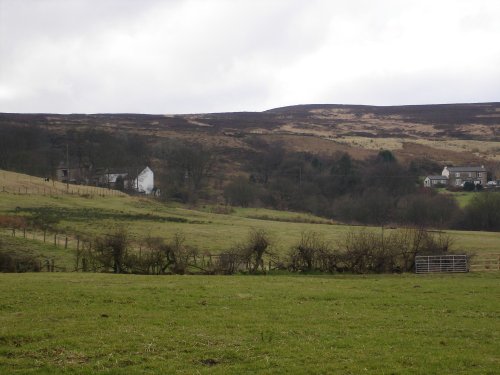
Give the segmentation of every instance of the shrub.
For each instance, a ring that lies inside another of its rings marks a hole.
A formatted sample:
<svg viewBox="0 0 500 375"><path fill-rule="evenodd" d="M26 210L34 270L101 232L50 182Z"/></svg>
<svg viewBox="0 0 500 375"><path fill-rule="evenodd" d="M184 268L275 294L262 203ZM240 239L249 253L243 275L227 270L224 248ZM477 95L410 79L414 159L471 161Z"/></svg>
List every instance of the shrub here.
<svg viewBox="0 0 500 375"><path fill-rule="evenodd" d="M264 229L252 229L249 233L246 242L235 246L235 252L240 254L242 261L247 264L250 272L258 272L259 266L263 272L264 270L264 265L263 258L265 254L270 255L271 240L269 235Z"/></svg>
<svg viewBox="0 0 500 375"><path fill-rule="evenodd" d="M414 225L422 227L447 227L454 219L460 215L460 209L456 201L453 197L442 194L415 194L404 197L398 201L398 206L397 221L409 225Z"/></svg>
<svg viewBox="0 0 500 375"><path fill-rule="evenodd" d="M168 268L172 273L177 274L185 274L187 271L190 265L189 259L195 257L198 253L197 249L190 247L185 244L185 236L178 232L174 235L173 239L164 246L163 247L165 253L166 261L166 269Z"/></svg>
<svg viewBox="0 0 500 375"><path fill-rule="evenodd" d="M300 241L290 249L289 256L290 260L289 269L292 271L309 271L316 270L324 272L332 272L336 270L337 262L337 254L331 248L328 242L325 241L318 233L310 231L302 233Z"/></svg>
<svg viewBox="0 0 500 375"><path fill-rule="evenodd" d="M436 254L445 253L451 251L452 245L452 241L449 236L441 234L435 235L422 229L403 229L386 234L382 231L379 235L370 231L364 230L357 232L348 232L340 245L342 250L342 260L346 270L356 273L366 273L373 272L377 273L396 272L405 272L414 270L414 259L417 254Z"/></svg>
<svg viewBox="0 0 500 375"><path fill-rule="evenodd" d="M473 197L465 209L464 217L460 226L464 228L464 229L475 230L500 231L500 193L496 192L484 192Z"/></svg>
<svg viewBox="0 0 500 375"><path fill-rule="evenodd" d="M235 273L240 270L245 260L237 247L235 247L224 252L220 254L217 258L216 262L211 269L211 273L231 275Z"/></svg>
<svg viewBox="0 0 500 375"><path fill-rule="evenodd" d="M466 191L474 191L475 189L475 185L474 183L470 181L465 181L463 185L463 190Z"/></svg>
<svg viewBox="0 0 500 375"><path fill-rule="evenodd" d="M95 241L94 257L102 266L107 271L112 268L114 273L123 273L127 271L126 267L124 267L128 251L129 243L128 233L123 229L119 229L112 233L108 234L100 238Z"/></svg>
<svg viewBox="0 0 500 375"><path fill-rule="evenodd" d="M243 177L238 177L231 182L225 187L224 192L224 197L227 203L232 205L236 205L244 207L248 207L254 202L256 194L255 191L255 186Z"/></svg>

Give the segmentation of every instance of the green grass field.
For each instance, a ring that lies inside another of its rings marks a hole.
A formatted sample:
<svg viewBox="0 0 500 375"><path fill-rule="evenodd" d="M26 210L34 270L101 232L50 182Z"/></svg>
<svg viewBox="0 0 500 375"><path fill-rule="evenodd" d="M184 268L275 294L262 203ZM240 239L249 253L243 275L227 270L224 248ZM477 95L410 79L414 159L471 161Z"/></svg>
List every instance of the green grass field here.
<svg viewBox="0 0 500 375"><path fill-rule="evenodd" d="M343 276L326 277L322 276L174 276L156 277L102 274L39 273L35 274L0 274L0 374L104 373L109 374L159 373L264 374L497 374L500 367L500 273L485 273L433 276L399 275Z"/></svg>
<svg viewBox="0 0 500 375"><path fill-rule="evenodd" d="M137 373L292 374L361 374L495 374L499 366L500 312L500 272L434 276L399 275L337 276L316 276L281 274L262 276L144 276L60 272L56 273L0 274L0 374L20 373L129 374ZM265 229L272 235L274 251L282 255L299 239L303 231L314 230L336 244L348 231L362 228L335 224L328 220L305 214L253 208L249 209L206 206L193 208L137 197L109 194L63 194L64 186L55 194L40 194L27 178L2 172L0 178L13 192L0 192L0 215L44 215L57 219L56 230L71 235L96 236L123 225L136 239L152 236L169 238L179 231L185 234L188 243L203 251L218 252L244 239L251 227ZM74 265L73 251L41 242L39 233L28 232L26 238L12 237L9 228L0 231L0 243L9 252L53 258L59 267L71 270ZM458 248L477 253L500 252L500 233L449 231ZM23 194L19 187L20 180L26 189L32 185L32 194ZM378 232L382 228L367 228Z"/></svg>
<svg viewBox="0 0 500 375"><path fill-rule="evenodd" d="M202 251L217 253L244 239L251 228L268 230L273 240L274 251L278 254L285 254L291 246L299 240L303 231L318 231L328 240L335 244L342 240L347 231L362 229L345 225L337 225L326 219L307 214L271 210L260 208L237 208L225 211L223 207L206 206L193 208L186 207L178 204L164 203L145 198L111 194L105 189L94 188L97 193L93 195L73 195L63 194L65 186L56 182L55 186L60 190L60 194L46 195L36 193L44 182L34 178L30 186L30 176L4 171L0 172L0 184L13 192L20 183L35 193L29 194L0 192L0 214L30 216L42 210L46 214L58 219L57 231L71 235L93 236L109 232L118 226L125 227L137 241L151 235L170 239L176 232L183 232L189 244L197 247ZM500 253L500 233L485 232L448 231L453 238L457 249L472 253ZM369 230L380 231L380 228L369 228Z"/></svg>
<svg viewBox="0 0 500 375"><path fill-rule="evenodd" d="M469 192L463 191L453 192L449 191L444 188L439 188L437 189L436 189L439 193L448 195L452 197L457 201L458 205L462 208L466 207L475 196L481 193L475 192Z"/></svg>

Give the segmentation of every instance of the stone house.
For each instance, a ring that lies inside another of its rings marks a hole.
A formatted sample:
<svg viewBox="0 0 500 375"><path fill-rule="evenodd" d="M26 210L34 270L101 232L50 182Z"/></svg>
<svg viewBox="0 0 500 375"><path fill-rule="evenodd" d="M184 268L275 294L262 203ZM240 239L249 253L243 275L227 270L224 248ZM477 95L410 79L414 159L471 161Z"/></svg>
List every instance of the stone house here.
<svg viewBox="0 0 500 375"><path fill-rule="evenodd" d="M471 182L476 185L480 184L485 187L487 183L487 172L484 166L458 167L449 167L445 166L442 172L442 176L445 176L448 180L448 185L457 187L462 186L466 181Z"/></svg>

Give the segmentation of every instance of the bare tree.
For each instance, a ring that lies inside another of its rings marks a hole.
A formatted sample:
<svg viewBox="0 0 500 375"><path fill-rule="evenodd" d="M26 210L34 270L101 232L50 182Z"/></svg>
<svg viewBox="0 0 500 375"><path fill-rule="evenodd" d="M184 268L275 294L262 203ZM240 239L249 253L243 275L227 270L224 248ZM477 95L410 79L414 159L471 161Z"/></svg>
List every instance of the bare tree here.
<svg viewBox="0 0 500 375"><path fill-rule="evenodd" d="M258 272L259 267L264 271L264 267L263 256L266 254L271 254L269 250L271 243L269 233L262 229L252 229L249 233L247 241L239 246L239 251L242 256L244 260L249 266L250 272Z"/></svg>

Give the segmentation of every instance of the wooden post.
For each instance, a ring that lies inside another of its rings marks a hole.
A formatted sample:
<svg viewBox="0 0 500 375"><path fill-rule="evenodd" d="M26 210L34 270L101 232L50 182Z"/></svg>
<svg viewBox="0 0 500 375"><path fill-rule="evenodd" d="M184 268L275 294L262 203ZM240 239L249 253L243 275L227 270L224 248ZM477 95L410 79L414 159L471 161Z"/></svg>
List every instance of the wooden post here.
<svg viewBox="0 0 500 375"><path fill-rule="evenodd" d="M23 227L23 238L26 238L26 227Z"/></svg>
<svg viewBox="0 0 500 375"><path fill-rule="evenodd" d="M65 241L65 249L67 249L68 243L68 237L66 234Z"/></svg>
<svg viewBox="0 0 500 375"><path fill-rule="evenodd" d="M80 241L79 236L77 236L77 243L76 250L79 251L79 247Z"/></svg>
<svg viewBox="0 0 500 375"><path fill-rule="evenodd" d="M15 237L16 236L16 232L15 228L12 228L12 236Z"/></svg>
<svg viewBox="0 0 500 375"><path fill-rule="evenodd" d="M44 229L43 236L43 241L45 244L46 240L46 229Z"/></svg>
<svg viewBox="0 0 500 375"><path fill-rule="evenodd" d="M54 236L54 246L57 246L57 233L55 233Z"/></svg>

